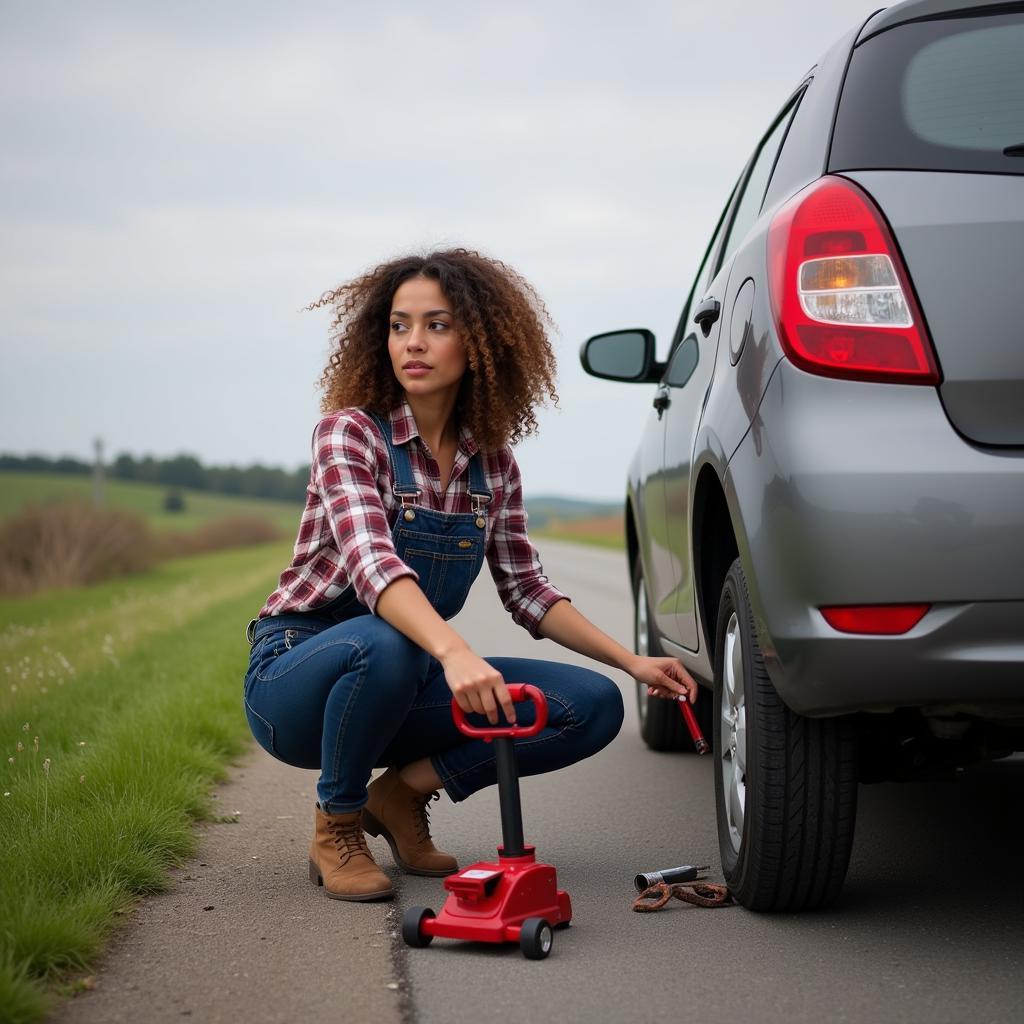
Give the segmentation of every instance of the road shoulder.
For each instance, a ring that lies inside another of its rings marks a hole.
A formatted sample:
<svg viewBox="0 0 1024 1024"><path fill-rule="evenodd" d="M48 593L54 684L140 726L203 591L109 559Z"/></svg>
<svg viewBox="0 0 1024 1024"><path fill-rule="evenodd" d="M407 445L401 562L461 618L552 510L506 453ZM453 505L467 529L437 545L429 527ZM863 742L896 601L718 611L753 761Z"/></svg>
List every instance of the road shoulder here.
<svg viewBox="0 0 1024 1024"><path fill-rule="evenodd" d="M173 871L169 891L141 901L129 922L115 935L94 974L95 987L60 1005L50 1019L57 1024L86 1024L146 1020L152 1024L189 1018L206 1022L288 1022L328 1012L331 1017L397 1024L410 1016L407 990L395 969L393 947L396 917L393 903L361 904L330 900L307 880L307 850L313 826L316 774L279 763L254 744L233 769L231 781L215 790L222 815L237 815L237 822L202 823L198 857Z"/></svg>

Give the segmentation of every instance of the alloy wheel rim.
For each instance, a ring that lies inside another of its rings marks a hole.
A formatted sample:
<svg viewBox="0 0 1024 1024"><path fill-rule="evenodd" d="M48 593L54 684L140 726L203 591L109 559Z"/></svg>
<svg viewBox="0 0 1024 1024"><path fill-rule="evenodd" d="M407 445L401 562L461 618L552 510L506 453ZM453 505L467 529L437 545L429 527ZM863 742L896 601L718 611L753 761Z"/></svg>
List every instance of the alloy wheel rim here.
<svg viewBox="0 0 1024 1024"><path fill-rule="evenodd" d="M723 685L721 689L722 748L720 756L726 819L730 841L734 851L738 854L742 840L745 805L746 782L745 773L747 756L743 651L738 616L734 610L730 616L726 627L723 657Z"/></svg>
<svg viewBox="0 0 1024 1024"><path fill-rule="evenodd" d="M641 575L639 582L636 601L636 622L637 654L644 656L649 655L649 629L643 580ZM637 683L638 711L641 726L644 725L647 715L649 698L646 685Z"/></svg>

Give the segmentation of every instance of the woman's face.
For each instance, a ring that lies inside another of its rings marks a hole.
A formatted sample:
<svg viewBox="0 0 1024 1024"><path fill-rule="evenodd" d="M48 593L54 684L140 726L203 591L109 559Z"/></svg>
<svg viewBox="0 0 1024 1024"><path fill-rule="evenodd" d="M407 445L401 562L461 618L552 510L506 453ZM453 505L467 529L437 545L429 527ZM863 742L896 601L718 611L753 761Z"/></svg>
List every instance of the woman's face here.
<svg viewBox="0 0 1024 1024"><path fill-rule="evenodd" d="M451 307L436 280L414 276L401 284L393 295L388 339L389 353L395 375L408 394L420 396L457 388L467 366L467 357ZM429 368L425 370L414 368L417 363Z"/></svg>

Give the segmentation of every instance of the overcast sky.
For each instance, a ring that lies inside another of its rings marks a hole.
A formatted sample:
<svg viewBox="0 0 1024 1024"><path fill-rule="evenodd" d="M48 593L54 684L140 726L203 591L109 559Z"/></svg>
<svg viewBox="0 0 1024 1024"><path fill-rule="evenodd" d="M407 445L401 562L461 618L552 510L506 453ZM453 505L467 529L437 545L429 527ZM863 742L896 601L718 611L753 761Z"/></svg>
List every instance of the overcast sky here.
<svg viewBox="0 0 1024 1024"><path fill-rule="evenodd" d="M655 386L602 383L583 374L577 352L587 335L626 326L654 329L662 357L698 262L727 196L754 145L804 73L835 39L883 4L846 0L560 2L436 3L89 3L4 0L0 13L0 451L88 456L100 436L108 453L194 454L207 463L294 467L308 460L311 431L320 415L315 384L328 353L328 313L300 311L323 291L394 255L435 246L466 245L511 263L537 287L557 324L560 408L543 407L540 434L517 448L527 497L551 494L618 501Z"/></svg>

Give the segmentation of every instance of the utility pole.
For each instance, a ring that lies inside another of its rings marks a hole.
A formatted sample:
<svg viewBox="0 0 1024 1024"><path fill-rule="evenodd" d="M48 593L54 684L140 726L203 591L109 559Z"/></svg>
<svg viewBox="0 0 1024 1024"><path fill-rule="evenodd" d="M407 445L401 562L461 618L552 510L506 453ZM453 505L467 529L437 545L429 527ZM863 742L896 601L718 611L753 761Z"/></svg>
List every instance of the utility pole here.
<svg viewBox="0 0 1024 1024"><path fill-rule="evenodd" d="M104 499L104 478L103 455L103 443L101 438L96 438L94 442L95 456L93 470L93 498L95 507L102 507Z"/></svg>

